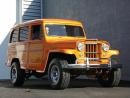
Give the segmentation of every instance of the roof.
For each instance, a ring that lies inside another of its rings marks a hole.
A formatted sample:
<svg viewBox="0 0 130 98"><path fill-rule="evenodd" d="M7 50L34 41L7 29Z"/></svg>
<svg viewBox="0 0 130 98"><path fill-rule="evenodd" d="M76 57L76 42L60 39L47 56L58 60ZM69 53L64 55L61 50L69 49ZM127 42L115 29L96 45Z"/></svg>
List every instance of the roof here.
<svg viewBox="0 0 130 98"><path fill-rule="evenodd" d="M70 24L81 25L82 23L78 21L66 19L34 19L36 20L32 20L25 22L24 22L20 24L16 24L15 27L26 24L35 23L39 22L50 23L57 23L66 24Z"/></svg>

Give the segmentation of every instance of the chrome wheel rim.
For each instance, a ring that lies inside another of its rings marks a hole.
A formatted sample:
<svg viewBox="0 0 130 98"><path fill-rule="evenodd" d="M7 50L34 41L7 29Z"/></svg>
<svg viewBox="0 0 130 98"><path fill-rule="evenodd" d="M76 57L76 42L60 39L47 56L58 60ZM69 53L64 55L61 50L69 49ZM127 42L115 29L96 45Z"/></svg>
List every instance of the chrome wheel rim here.
<svg viewBox="0 0 130 98"><path fill-rule="evenodd" d="M51 72L50 76L53 83L53 84L57 84L59 80L60 76L60 74L59 67L57 65L53 65L51 69Z"/></svg>
<svg viewBox="0 0 130 98"><path fill-rule="evenodd" d="M15 83L17 78L17 70L15 66L12 66L11 73L11 79L12 83Z"/></svg>

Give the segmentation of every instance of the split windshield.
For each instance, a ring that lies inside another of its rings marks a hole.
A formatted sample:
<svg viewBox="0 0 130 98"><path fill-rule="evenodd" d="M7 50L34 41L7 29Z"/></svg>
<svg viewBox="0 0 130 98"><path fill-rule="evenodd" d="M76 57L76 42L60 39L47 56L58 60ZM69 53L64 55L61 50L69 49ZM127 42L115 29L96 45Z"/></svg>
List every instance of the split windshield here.
<svg viewBox="0 0 130 98"><path fill-rule="evenodd" d="M76 37L84 37L84 33L82 28L79 26L64 25L58 25L50 24L52 25L48 24L50 25L46 25L46 31L48 36L63 36Z"/></svg>

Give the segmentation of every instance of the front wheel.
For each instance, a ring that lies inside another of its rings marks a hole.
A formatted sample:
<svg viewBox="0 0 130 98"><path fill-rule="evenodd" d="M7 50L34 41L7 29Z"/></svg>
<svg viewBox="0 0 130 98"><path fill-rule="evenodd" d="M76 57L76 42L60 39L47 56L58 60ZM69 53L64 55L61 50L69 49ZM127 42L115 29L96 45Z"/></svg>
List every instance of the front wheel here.
<svg viewBox="0 0 130 98"><path fill-rule="evenodd" d="M24 82L25 76L25 71L24 70L20 68L20 64L17 62L13 62L11 66L11 70L10 75L11 82L13 85L14 86L22 86Z"/></svg>
<svg viewBox="0 0 130 98"><path fill-rule="evenodd" d="M50 83L51 87L54 89L64 89L68 87L70 80L70 73L62 69L62 65L64 64L68 64L66 60L57 59L53 59L50 63L49 65L48 76Z"/></svg>
<svg viewBox="0 0 130 98"><path fill-rule="evenodd" d="M106 71L99 75L98 76L97 78L99 83L103 86L106 87L111 87L118 86L121 78L121 68L116 68L118 69L111 69L110 71Z"/></svg>

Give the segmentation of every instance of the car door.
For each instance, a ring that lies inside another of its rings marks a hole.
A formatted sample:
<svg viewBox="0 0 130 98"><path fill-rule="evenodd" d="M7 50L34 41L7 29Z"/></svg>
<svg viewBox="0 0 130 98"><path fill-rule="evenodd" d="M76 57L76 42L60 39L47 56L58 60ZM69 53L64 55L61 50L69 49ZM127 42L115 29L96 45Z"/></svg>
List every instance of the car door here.
<svg viewBox="0 0 130 98"><path fill-rule="evenodd" d="M41 70L43 55L43 38L42 29L42 25L40 24L33 24L35 25L31 25L30 29L31 27L31 32L29 44L28 55L28 65L29 63L28 68L34 70L39 70L40 71Z"/></svg>
<svg viewBox="0 0 130 98"><path fill-rule="evenodd" d="M24 68L24 70L27 66L28 62L27 59L28 61L27 57L28 53L27 55L28 50L28 46L29 34L29 26L23 26L19 28L19 33L18 37L19 35L18 40L16 47L17 53L17 59L18 57L20 62L21 68Z"/></svg>

